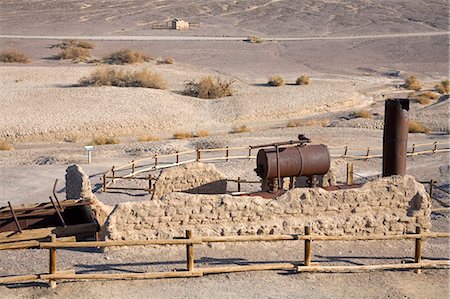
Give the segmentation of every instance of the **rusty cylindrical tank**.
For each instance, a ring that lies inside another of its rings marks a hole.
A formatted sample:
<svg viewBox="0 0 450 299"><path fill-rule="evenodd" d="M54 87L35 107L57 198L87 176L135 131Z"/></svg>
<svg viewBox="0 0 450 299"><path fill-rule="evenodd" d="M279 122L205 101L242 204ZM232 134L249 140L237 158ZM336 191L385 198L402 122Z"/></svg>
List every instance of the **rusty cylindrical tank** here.
<svg viewBox="0 0 450 299"><path fill-rule="evenodd" d="M327 146L319 144L321 145L306 145L291 147L279 148L279 161L280 177L305 176L322 175L328 172L330 165L330 156ZM257 168L255 169L258 176L264 179L277 177L277 158L276 149L272 148L258 150L257 158Z"/></svg>
<svg viewBox="0 0 450 299"><path fill-rule="evenodd" d="M406 170L407 146L409 126L407 111L409 110L409 99L389 99L385 101L384 129L383 144L383 159L382 176L400 175L406 175Z"/></svg>

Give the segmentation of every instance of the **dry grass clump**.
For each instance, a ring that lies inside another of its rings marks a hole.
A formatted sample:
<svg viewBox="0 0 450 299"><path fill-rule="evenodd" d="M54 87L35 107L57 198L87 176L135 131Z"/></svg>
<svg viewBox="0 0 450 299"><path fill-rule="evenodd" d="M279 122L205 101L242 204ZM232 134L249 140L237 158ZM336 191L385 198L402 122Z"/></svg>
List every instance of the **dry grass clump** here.
<svg viewBox="0 0 450 299"><path fill-rule="evenodd" d="M205 130L201 130L195 133L196 138L197 137L205 137L209 136L209 132Z"/></svg>
<svg viewBox="0 0 450 299"><path fill-rule="evenodd" d="M152 135L142 135L137 138L137 140L140 142L148 142L157 141L161 140L159 138Z"/></svg>
<svg viewBox="0 0 450 299"><path fill-rule="evenodd" d="M71 133L73 134L70 134L64 138L64 141L67 142L72 143L76 143L78 141L79 137L80 136L76 133Z"/></svg>
<svg viewBox="0 0 450 299"><path fill-rule="evenodd" d="M230 132L231 134L240 133L249 132L251 131L250 128L249 128L245 125L240 125L242 126L233 127L231 131Z"/></svg>
<svg viewBox="0 0 450 299"><path fill-rule="evenodd" d="M0 150L3 151L9 150L13 150L13 148L12 144L5 140L0 140Z"/></svg>
<svg viewBox="0 0 450 299"><path fill-rule="evenodd" d="M422 83L417 80L416 76L412 75L405 79L405 82L403 86L407 89L418 91L422 88Z"/></svg>
<svg viewBox="0 0 450 299"><path fill-rule="evenodd" d="M106 63L118 65L129 64L134 64L147 62L151 60L151 57L143 52L129 49L123 49L109 55L102 59L106 62Z"/></svg>
<svg viewBox="0 0 450 299"><path fill-rule="evenodd" d="M17 51L15 50L10 50L8 51L4 51L0 52L0 62L9 63L28 63L30 62L30 58L25 54Z"/></svg>
<svg viewBox="0 0 450 299"><path fill-rule="evenodd" d="M98 137L95 137L91 140L90 145L103 145L112 144L116 144L120 143L118 139L114 137L96 136Z"/></svg>
<svg viewBox="0 0 450 299"><path fill-rule="evenodd" d="M273 75L270 79L269 77L268 85L273 86L284 86L285 84L285 79L282 77L278 75L274 76Z"/></svg>
<svg viewBox="0 0 450 299"><path fill-rule="evenodd" d="M361 110L353 113L354 117L358 118L362 118L371 119L373 117L372 113L366 110Z"/></svg>
<svg viewBox="0 0 450 299"><path fill-rule="evenodd" d="M259 36L252 36L246 41L249 41L251 43L258 43L258 44L266 42L265 41L265 39L263 37Z"/></svg>
<svg viewBox="0 0 450 299"><path fill-rule="evenodd" d="M310 84L311 80L309 76L305 75L303 75L298 78L297 77L296 84L297 85L306 85Z"/></svg>
<svg viewBox="0 0 450 299"><path fill-rule="evenodd" d="M159 59L157 60L157 64L173 64L175 63L175 59L171 57L168 57L164 59Z"/></svg>
<svg viewBox="0 0 450 299"><path fill-rule="evenodd" d="M159 89L166 89L166 81L158 74L145 69L134 71L124 71L108 67L102 67L95 70L87 77L81 79L79 83L82 86L107 86L130 87L141 87Z"/></svg>
<svg viewBox="0 0 450 299"><path fill-rule="evenodd" d="M424 95L421 95L417 97L416 101L422 105L427 105L431 103L432 101L432 99Z"/></svg>
<svg viewBox="0 0 450 299"><path fill-rule="evenodd" d="M83 62L88 60L91 58L91 54L89 49L75 47L75 48L70 47L63 50L59 53L56 55L56 59L70 59L74 61L75 62Z"/></svg>
<svg viewBox="0 0 450 299"><path fill-rule="evenodd" d="M82 40L72 39L66 39L59 43L55 44L49 47L52 48L58 48L62 49L75 48L94 49L95 48L95 44L91 42Z"/></svg>
<svg viewBox="0 0 450 299"><path fill-rule="evenodd" d="M289 120L287 124L287 127L293 127L308 126L312 126L325 127L329 126L331 121L328 119L311 119L309 120Z"/></svg>
<svg viewBox="0 0 450 299"><path fill-rule="evenodd" d="M450 93L450 81L447 79L442 81L438 84L435 86L435 90L441 94L446 94Z"/></svg>
<svg viewBox="0 0 450 299"><path fill-rule="evenodd" d="M196 137L195 136L193 133L189 132L177 132L173 134L173 137L176 139L184 139Z"/></svg>
<svg viewBox="0 0 450 299"><path fill-rule="evenodd" d="M426 127L422 124L419 122L412 120L410 120L409 123L409 133L426 133L430 132L430 129Z"/></svg>
<svg viewBox="0 0 450 299"><path fill-rule="evenodd" d="M191 81L187 82L184 89L183 94L190 96L206 99L213 99L225 97L230 96L234 93L233 88L234 81L230 80L222 79L218 77L207 76L202 78L199 82Z"/></svg>

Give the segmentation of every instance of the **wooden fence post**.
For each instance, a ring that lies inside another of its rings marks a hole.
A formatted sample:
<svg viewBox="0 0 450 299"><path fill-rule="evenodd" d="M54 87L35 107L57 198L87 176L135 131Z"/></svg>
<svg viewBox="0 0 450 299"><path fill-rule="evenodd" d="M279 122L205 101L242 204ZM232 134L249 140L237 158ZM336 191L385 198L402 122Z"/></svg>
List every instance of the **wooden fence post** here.
<svg viewBox="0 0 450 299"><path fill-rule="evenodd" d="M201 160L201 153L200 148L198 145L196 150L197 156L196 160L197 162Z"/></svg>
<svg viewBox="0 0 450 299"><path fill-rule="evenodd" d="M252 148L250 146L248 149L248 158L250 161L251 157L251 152Z"/></svg>
<svg viewBox="0 0 450 299"><path fill-rule="evenodd" d="M415 263L419 264L420 266L421 260L421 249L422 243L421 228L422 227L418 226L416 228L416 234L417 234L421 235L415 239ZM421 273L421 269L419 268L415 270L415 273L419 274Z"/></svg>
<svg viewBox="0 0 450 299"><path fill-rule="evenodd" d="M311 263L311 240L305 240L304 257L304 265L309 267ZM305 229L305 235L307 236L311 235L311 228L308 226L306 226Z"/></svg>
<svg viewBox="0 0 450 299"><path fill-rule="evenodd" d="M229 162L229 150L227 146L226 149L225 154L226 160L226 162Z"/></svg>
<svg viewBox="0 0 450 299"><path fill-rule="evenodd" d="M178 166L179 162L179 153L177 150L176 159L176 163Z"/></svg>
<svg viewBox="0 0 450 299"><path fill-rule="evenodd" d="M152 175L150 171L148 179L149 182L148 185L149 183L148 188L149 186L148 191L150 194L152 191Z"/></svg>
<svg viewBox="0 0 450 299"><path fill-rule="evenodd" d="M431 178L429 185L430 183L430 187L429 192L430 198L432 198L433 190L435 181L432 179Z"/></svg>
<svg viewBox="0 0 450 299"><path fill-rule="evenodd" d="M436 153L437 149L437 141L435 141L434 144L433 153Z"/></svg>
<svg viewBox="0 0 450 299"><path fill-rule="evenodd" d="M238 192L241 192L241 179L239 176L237 179Z"/></svg>
<svg viewBox="0 0 450 299"><path fill-rule="evenodd" d="M132 169L131 173L132 175L135 171L135 162L136 161L132 160Z"/></svg>
<svg viewBox="0 0 450 299"><path fill-rule="evenodd" d="M347 177L346 181L347 185L353 185L353 173L354 175L353 167L353 163L349 162L351 163L347 163Z"/></svg>
<svg viewBox="0 0 450 299"><path fill-rule="evenodd" d="M112 171L112 182L114 182L115 176L115 166L112 166L111 173Z"/></svg>
<svg viewBox="0 0 450 299"><path fill-rule="evenodd" d="M194 254L194 248L192 243L186 245L187 263L187 268L189 272L195 271L194 270L194 259L195 261ZM186 230L186 239L193 239L192 231L190 230Z"/></svg>
<svg viewBox="0 0 450 299"><path fill-rule="evenodd" d="M158 163L158 156L156 155L154 156L155 164L154 162L155 166L155 171L157 169Z"/></svg>
<svg viewBox="0 0 450 299"><path fill-rule="evenodd" d="M414 144L412 145L412 149L411 153L414 154L415 153L415 149L416 145Z"/></svg>
<svg viewBox="0 0 450 299"><path fill-rule="evenodd" d="M103 177L103 192L106 192L107 190L106 172L105 174L104 172Z"/></svg>
<svg viewBox="0 0 450 299"><path fill-rule="evenodd" d="M56 250L56 248L50 248L49 251L49 273L52 274L56 274L57 270ZM49 284L50 288L55 288L56 286L56 281L54 280L49 280ZM55 234L51 234L50 236L51 240L52 243L56 242L56 236Z"/></svg>
<svg viewBox="0 0 450 299"><path fill-rule="evenodd" d="M367 148L366 160L370 159L369 158L370 151L370 147Z"/></svg>
<svg viewBox="0 0 450 299"><path fill-rule="evenodd" d="M348 151L348 146L346 146L345 145L344 150L343 158L346 158Z"/></svg>

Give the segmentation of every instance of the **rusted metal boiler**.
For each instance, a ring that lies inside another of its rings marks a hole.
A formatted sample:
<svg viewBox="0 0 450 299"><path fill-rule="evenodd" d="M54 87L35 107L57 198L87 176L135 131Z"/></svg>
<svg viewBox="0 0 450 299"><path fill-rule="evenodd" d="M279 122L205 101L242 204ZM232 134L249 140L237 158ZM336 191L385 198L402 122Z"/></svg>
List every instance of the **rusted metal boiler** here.
<svg viewBox="0 0 450 299"><path fill-rule="evenodd" d="M330 168L330 155L327 146L321 144L309 145L310 140L302 135L299 135L299 141L291 141L283 143L276 143L257 147L266 147L259 150L256 158L257 166L256 170L257 175L263 179L263 189L273 190L282 188L282 182L283 178L287 177L291 178L291 186L294 177L304 176L309 178L310 186L315 187L317 182L316 176L326 174ZM276 180L277 188L272 187L274 180Z"/></svg>

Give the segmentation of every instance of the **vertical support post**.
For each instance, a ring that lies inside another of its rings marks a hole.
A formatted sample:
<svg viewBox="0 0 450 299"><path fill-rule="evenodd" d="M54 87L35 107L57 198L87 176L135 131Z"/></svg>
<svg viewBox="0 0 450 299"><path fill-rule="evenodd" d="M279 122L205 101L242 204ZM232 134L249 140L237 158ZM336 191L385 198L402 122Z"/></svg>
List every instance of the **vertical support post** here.
<svg viewBox="0 0 450 299"><path fill-rule="evenodd" d="M369 158L370 151L370 147L368 147L367 150L366 156L366 160L370 159Z"/></svg>
<svg viewBox="0 0 450 299"><path fill-rule="evenodd" d="M436 153L437 149L437 141L435 141L434 144L433 153Z"/></svg>
<svg viewBox="0 0 450 299"><path fill-rule="evenodd" d="M348 151L348 146L345 146L344 151L343 158L346 158Z"/></svg>
<svg viewBox="0 0 450 299"><path fill-rule="evenodd" d="M252 148L250 146L248 149L248 158L250 161L251 157L251 152Z"/></svg>
<svg viewBox="0 0 450 299"><path fill-rule="evenodd" d="M434 186L435 181L432 179L431 178L429 185L430 183L430 187L429 192L430 198L432 198Z"/></svg>
<svg viewBox="0 0 450 299"><path fill-rule="evenodd" d="M155 164L155 171L157 169L158 163L158 156L156 155L154 156Z"/></svg>
<svg viewBox="0 0 450 299"><path fill-rule="evenodd" d="M130 166L132 166L131 170L131 174L133 174L135 171L135 160L133 160L131 161L132 165Z"/></svg>
<svg viewBox="0 0 450 299"><path fill-rule="evenodd" d="M422 227L418 226L416 228L416 234L421 235L415 239L415 263L420 264L421 262L421 249L422 243L421 228ZM419 268L415 270L415 273L419 274L421 273L421 269Z"/></svg>
<svg viewBox="0 0 450 299"><path fill-rule="evenodd" d="M56 274L57 270L57 265L56 248L50 248L49 251L49 270L50 274ZM56 281L51 279L50 278L49 283L50 288L55 288L56 286ZM50 236L52 244L54 242L56 242L56 236L55 234L51 234Z"/></svg>
<svg viewBox="0 0 450 299"><path fill-rule="evenodd" d="M346 181L347 185L353 185L353 173L354 175L353 167L353 163L351 162L349 163L347 163L347 179Z"/></svg>
<svg viewBox="0 0 450 299"><path fill-rule="evenodd" d="M148 179L148 185L149 183L148 188L148 192L151 193L152 191L151 192L152 188L152 175L150 171Z"/></svg>
<svg viewBox="0 0 450 299"><path fill-rule="evenodd" d="M241 192L241 179L239 176L237 180L238 192Z"/></svg>
<svg viewBox="0 0 450 299"><path fill-rule="evenodd" d="M308 267L310 266L311 262L311 240L307 240L309 239L305 240L304 257L304 265ZM311 228L308 226L306 226L305 229L305 235L307 236L311 235Z"/></svg>
<svg viewBox="0 0 450 299"><path fill-rule="evenodd" d="M200 148L198 145L196 150L197 156L196 160L197 162L201 160L201 153Z"/></svg>
<svg viewBox="0 0 450 299"><path fill-rule="evenodd" d="M115 166L112 166L111 173L112 171L112 181L114 184L115 174Z"/></svg>
<svg viewBox="0 0 450 299"><path fill-rule="evenodd" d="M107 184L106 177L106 173L104 173L103 176L103 192L106 192L107 190Z"/></svg>
<svg viewBox="0 0 450 299"><path fill-rule="evenodd" d="M412 150L411 153L414 154L415 153L416 145L417 144L413 144L412 146Z"/></svg>
<svg viewBox="0 0 450 299"><path fill-rule="evenodd" d="M226 160L226 162L229 162L229 150L227 146L226 149L225 154Z"/></svg>
<svg viewBox="0 0 450 299"><path fill-rule="evenodd" d="M187 268L189 272L195 271L194 270L194 249L193 244L188 244L186 245L187 261ZM193 239L192 231L190 230L186 230L186 239Z"/></svg>
<svg viewBox="0 0 450 299"><path fill-rule="evenodd" d="M88 164L91 164L92 160L92 151L90 150L88 150Z"/></svg>
<svg viewBox="0 0 450 299"><path fill-rule="evenodd" d="M176 159L176 163L178 166L179 162L179 153L177 150Z"/></svg>

